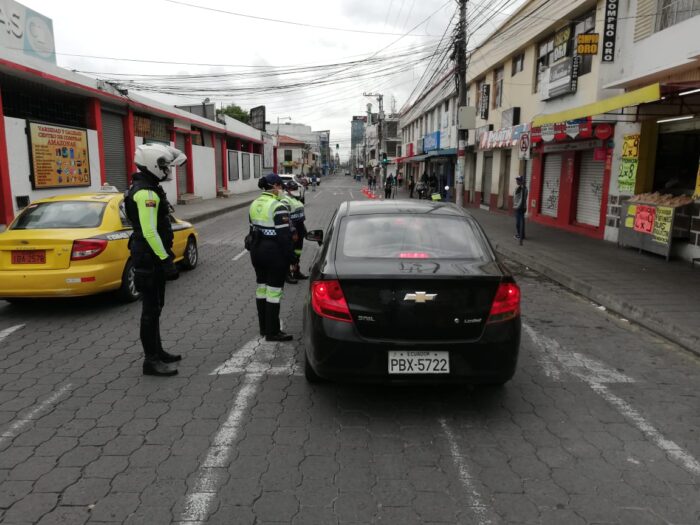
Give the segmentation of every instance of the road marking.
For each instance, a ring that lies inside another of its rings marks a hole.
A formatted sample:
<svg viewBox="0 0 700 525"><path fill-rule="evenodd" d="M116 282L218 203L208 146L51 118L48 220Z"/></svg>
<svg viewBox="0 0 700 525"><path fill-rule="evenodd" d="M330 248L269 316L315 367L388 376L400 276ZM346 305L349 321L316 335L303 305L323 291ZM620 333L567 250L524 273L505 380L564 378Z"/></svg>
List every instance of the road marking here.
<svg viewBox="0 0 700 525"><path fill-rule="evenodd" d="M320 190L313 196L311 197L314 198L314 199L318 197L323 191L324 190Z"/></svg>
<svg viewBox="0 0 700 525"><path fill-rule="evenodd" d="M587 357L575 352L569 352L561 348L557 341L538 333L528 325L523 324L523 328L535 345L545 352L549 357L542 362L546 374L549 367L559 368L582 380L595 392L611 405L659 448L688 471L696 475L700 475L700 462L689 453L673 441L668 439L651 424L643 415L627 402L610 391L604 384L609 383L633 383L635 380L610 368L598 361ZM556 376L550 375L554 380L559 378L558 371Z"/></svg>
<svg viewBox="0 0 700 525"><path fill-rule="evenodd" d="M24 323L19 325L13 326L0 331L0 342L1 342L10 335L16 331L24 327Z"/></svg>
<svg viewBox="0 0 700 525"><path fill-rule="evenodd" d="M468 505L475 515L476 521L474 523L481 525L487 525L492 523L488 516L489 511L482 501L482 497L476 487L463 453L460 450L455 435L444 418L440 418L439 422L449 442L453 460L459 472L459 477L462 484L466 490L468 497Z"/></svg>
<svg viewBox="0 0 700 525"><path fill-rule="evenodd" d="M241 258L248 253L248 251L244 249L242 252L237 255L231 260L236 261L237 261Z"/></svg>
<svg viewBox="0 0 700 525"><path fill-rule="evenodd" d="M65 394L71 390L73 384L66 384L41 403L36 406L21 419L16 420L9 428L0 434L0 446L4 445L6 441L11 440L22 432L25 428L36 420L45 412L62 398Z"/></svg>
<svg viewBox="0 0 700 525"><path fill-rule="evenodd" d="M231 447L237 438L243 417L261 382L262 374L245 374L232 408L225 422L216 434L204 460L198 471L196 483L186 497L184 508L180 518L180 522L205 523L209 515L210 508L219 488L228 475L228 467L230 463Z"/></svg>

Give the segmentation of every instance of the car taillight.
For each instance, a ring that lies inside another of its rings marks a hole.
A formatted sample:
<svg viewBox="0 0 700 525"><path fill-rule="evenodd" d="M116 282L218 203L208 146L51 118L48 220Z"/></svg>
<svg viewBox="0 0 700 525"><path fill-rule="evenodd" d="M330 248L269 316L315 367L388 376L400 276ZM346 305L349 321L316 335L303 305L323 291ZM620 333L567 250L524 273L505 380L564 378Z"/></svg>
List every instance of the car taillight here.
<svg viewBox="0 0 700 525"><path fill-rule="evenodd" d="M500 283L494 298L489 316L488 323L500 322L512 319L516 317L520 314L520 289L516 283Z"/></svg>
<svg viewBox="0 0 700 525"><path fill-rule="evenodd" d="M352 322L352 318L345 298L339 283L336 279L327 281L316 281L311 283L311 301L314 312L320 316L331 319L346 322Z"/></svg>
<svg viewBox="0 0 700 525"><path fill-rule="evenodd" d="M89 259L95 257L104 251L108 244L108 240L98 239L83 239L74 241L72 249L71 258L72 261L83 260Z"/></svg>

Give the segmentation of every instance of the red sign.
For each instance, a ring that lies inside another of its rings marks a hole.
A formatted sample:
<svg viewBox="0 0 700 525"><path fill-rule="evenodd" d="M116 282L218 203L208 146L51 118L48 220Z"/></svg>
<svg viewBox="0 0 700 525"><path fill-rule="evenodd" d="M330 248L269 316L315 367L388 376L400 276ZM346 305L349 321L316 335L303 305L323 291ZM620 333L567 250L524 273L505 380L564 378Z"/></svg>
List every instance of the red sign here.
<svg viewBox="0 0 700 525"><path fill-rule="evenodd" d="M414 156L414 144L412 143L408 143L407 146L406 157L410 157Z"/></svg>
<svg viewBox="0 0 700 525"><path fill-rule="evenodd" d="M656 208L651 206L637 205L634 223L634 230L640 232L640 233L651 234L654 227Z"/></svg>
<svg viewBox="0 0 700 525"><path fill-rule="evenodd" d="M568 139L584 139L592 137L592 127L590 117L587 118L551 124L547 124L540 127L533 127L531 131L531 139L533 143L557 141L564 141Z"/></svg>
<svg viewBox="0 0 700 525"><path fill-rule="evenodd" d="M613 134L613 127L609 124L600 124L596 126L594 131L595 135L598 139L604 140L610 138Z"/></svg>

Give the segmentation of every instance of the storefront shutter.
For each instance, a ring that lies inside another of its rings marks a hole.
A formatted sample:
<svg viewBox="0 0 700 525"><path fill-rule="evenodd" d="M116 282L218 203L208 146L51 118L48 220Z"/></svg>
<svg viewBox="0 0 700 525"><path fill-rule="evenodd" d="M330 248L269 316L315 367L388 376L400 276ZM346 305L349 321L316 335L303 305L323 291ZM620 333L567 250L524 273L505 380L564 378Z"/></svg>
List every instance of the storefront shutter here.
<svg viewBox="0 0 700 525"><path fill-rule="evenodd" d="M492 154L490 155L485 155L484 158L483 170L482 179L482 204L490 205L490 201L492 178L492 170L493 158Z"/></svg>
<svg viewBox="0 0 700 525"><path fill-rule="evenodd" d="M102 111L103 140L106 176L105 179L107 183L114 186L121 191L127 190L127 169L126 164L123 120L122 116L108 111ZM93 163L97 159L91 159Z"/></svg>
<svg viewBox="0 0 700 525"><path fill-rule="evenodd" d="M183 165L176 168L177 184L177 194L180 195L187 193L187 176L186 165ZM182 152L186 151L185 150L185 138L184 134L178 133L176 135L176 142L175 147ZM192 159L188 159L188 162L192 162Z"/></svg>
<svg viewBox="0 0 700 525"><path fill-rule="evenodd" d="M215 153L215 161L216 183L217 189L223 187L223 180L222 161L221 138L217 135L215 135L214 145Z"/></svg>
<svg viewBox="0 0 700 525"><path fill-rule="evenodd" d="M604 162L595 161L593 150L587 150L582 152L580 166L578 188L576 222L598 227L600 224L600 218L602 191L604 170Z"/></svg>
<svg viewBox="0 0 700 525"><path fill-rule="evenodd" d="M560 154L546 154L544 161L543 188L542 190L541 213L544 215L556 218L558 213L558 205L560 181L562 162L562 158Z"/></svg>

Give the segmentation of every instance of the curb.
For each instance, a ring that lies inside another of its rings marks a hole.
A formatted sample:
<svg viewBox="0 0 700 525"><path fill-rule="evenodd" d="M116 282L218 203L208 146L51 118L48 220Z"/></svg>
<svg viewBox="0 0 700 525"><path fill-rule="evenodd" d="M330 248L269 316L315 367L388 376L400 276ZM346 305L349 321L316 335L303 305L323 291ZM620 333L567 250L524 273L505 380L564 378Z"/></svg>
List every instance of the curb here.
<svg viewBox="0 0 700 525"><path fill-rule="evenodd" d="M495 250L501 255L523 264L569 289L640 325L691 352L696 355L700 356L700 340L696 334L689 333L684 329L676 326L668 320L659 317L647 309L638 307L618 297L613 296L598 288L573 277L529 256L495 242Z"/></svg>
<svg viewBox="0 0 700 525"><path fill-rule="evenodd" d="M180 219L188 222L195 223L201 222L227 213L239 209L249 206L255 199L251 199L248 201L235 203L225 207L200 213L189 217L185 217L176 213L175 215Z"/></svg>

